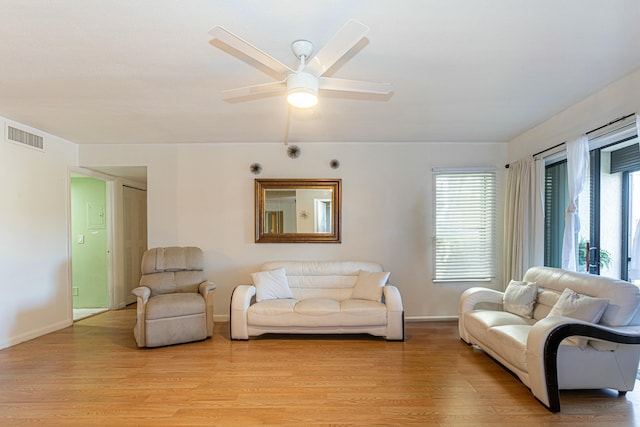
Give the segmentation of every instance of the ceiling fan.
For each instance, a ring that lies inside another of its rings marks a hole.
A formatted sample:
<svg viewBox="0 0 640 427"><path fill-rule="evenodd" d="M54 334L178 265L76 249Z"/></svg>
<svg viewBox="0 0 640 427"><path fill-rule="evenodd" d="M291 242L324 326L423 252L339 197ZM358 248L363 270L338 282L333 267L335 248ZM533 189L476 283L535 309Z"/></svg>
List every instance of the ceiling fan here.
<svg viewBox="0 0 640 427"><path fill-rule="evenodd" d="M221 43L245 55L270 71L282 80L222 91L225 99L245 97L253 95L286 93L289 105L300 108L309 108L317 104L319 90L325 90L383 95L391 94L393 88L390 83L380 83L356 80L352 80L329 77L324 75L328 70L360 41L368 32L369 28L355 19L350 19L313 57L313 44L307 40L297 40L292 43L292 49L299 62L298 68L294 70L221 26L215 26L208 33L213 37L211 44Z"/></svg>

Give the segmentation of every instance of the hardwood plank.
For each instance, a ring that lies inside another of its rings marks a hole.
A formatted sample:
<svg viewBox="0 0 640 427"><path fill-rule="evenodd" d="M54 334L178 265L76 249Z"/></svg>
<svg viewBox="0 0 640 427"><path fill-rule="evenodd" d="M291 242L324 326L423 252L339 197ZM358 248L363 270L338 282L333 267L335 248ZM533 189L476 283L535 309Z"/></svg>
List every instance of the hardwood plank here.
<svg viewBox="0 0 640 427"><path fill-rule="evenodd" d="M216 324L214 338L200 342L154 349L138 349L133 338L134 308L130 308L104 313L75 323L72 327L0 351L0 426L98 426L301 425L324 425L517 426L634 426L640 422L640 389L619 398L612 390L566 391L561 392L562 413L552 414L536 401L525 386L485 354L459 341L456 322L406 323L406 342L390 342L369 336L298 336L276 335L244 341L230 341L227 323Z"/></svg>

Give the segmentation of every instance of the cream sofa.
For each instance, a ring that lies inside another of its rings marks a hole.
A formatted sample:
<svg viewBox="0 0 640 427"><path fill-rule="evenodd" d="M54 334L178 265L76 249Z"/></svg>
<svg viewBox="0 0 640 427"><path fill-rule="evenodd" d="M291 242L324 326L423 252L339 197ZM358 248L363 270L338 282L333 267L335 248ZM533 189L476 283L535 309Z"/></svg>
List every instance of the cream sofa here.
<svg viewBox="0 0 640 427"><path fill-rule="evenodd" d="M459 301L459 333L463 341L479 347L515 374L532 392L534 396L552 412L560 411L559 389L590 389L609 388L617 390L622 395L634 388L640 354L640 336L640 292L636 286L625 281L545 267L533 267L526 272L523 281L538 288L531 306L531 319L505 310L506 293L484 288L471 288L464 292ZM600 311L601 319L593 323L557 314L571 306L578 307L581 301L589 300L598 303L599 299L606 300ZM583 295L598 298L594 299L583 298ZM576 292L565 291L567 288Z"/></svg>
<svg viewBox="0 0 640 427"><path fill-rule="evenodd" d="M388 276L379 264L368 262L331 261L327 262L303 261L276 261L263 264L259 272L252 274L254 285L239 285L234 289L231 300L231 338L244 340L267 333L317 334L362 333L383 337L389 340L404 340L404 315L401 297L397 288L386 283Z"/></svg>

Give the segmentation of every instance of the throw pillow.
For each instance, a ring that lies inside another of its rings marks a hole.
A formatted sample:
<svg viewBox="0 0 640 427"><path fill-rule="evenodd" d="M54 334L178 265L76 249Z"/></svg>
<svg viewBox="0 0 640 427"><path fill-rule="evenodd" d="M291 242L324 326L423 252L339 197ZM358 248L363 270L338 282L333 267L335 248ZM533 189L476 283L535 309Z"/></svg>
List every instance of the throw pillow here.
<svg viewBox="0 0 640 427"><path fill-rule="evenodd" d="M382 298L382 288L386 283L390 274L389 272L369 272L361 270L360 271L352 292L351 298L356 299L362 299L380 302Z"/></svg>
<svg viewBox="0 0 640 427"><path fill-rule="evenodd" d="M251 274L252 281L256 288L256 301L259 302L264 300L281 299L292 298L292 295L285 272L284 267L276 270L257 272Z"/></svg>
<svg viewBox="0 0 640 427"><path fill-rule="evenodd" d="M503 306L505 311L527 318L532 318L534 306L536 300L538 289L537 283L533 282L519 281L511 280L504 293L503 302Z"/></svg>
<svg viewBox="0 0 640 427"><path fill-rule="evenodd" d="M564 316L592 323L598 323L602 316L608 305L608 299L596 298L580 294L566 287L556 303L549 312L548 317L553 316ZM582 349L586 348L587 338L577 337L573 337L566 340L576 345Z"/></svg>

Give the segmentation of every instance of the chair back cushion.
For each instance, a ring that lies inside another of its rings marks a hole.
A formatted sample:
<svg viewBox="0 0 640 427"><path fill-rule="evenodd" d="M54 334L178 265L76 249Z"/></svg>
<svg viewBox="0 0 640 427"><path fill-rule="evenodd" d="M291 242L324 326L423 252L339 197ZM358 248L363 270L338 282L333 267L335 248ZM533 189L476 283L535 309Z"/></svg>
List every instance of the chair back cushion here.
<svg viewBox="0 0 640 427"><path fill-rule="evenodd" d="M261 265L261 272L285 268L287 279L293 298L300 300L311 298L327 298L339 301L345 300L350 298L361 270L369 272L383 272L382 265L371 262L346 261L272 261Z"/></svg>
<svg viewBox="0 0 640 427"><path fill-rule="evenodd" d="M150 249L144 253L141 265L142 276L139 285L151 288L151 296L180 292L197 292L199 284L205 280L203 271L204 263L204 257L200 248L194 247L160 247Z"/></svg>

